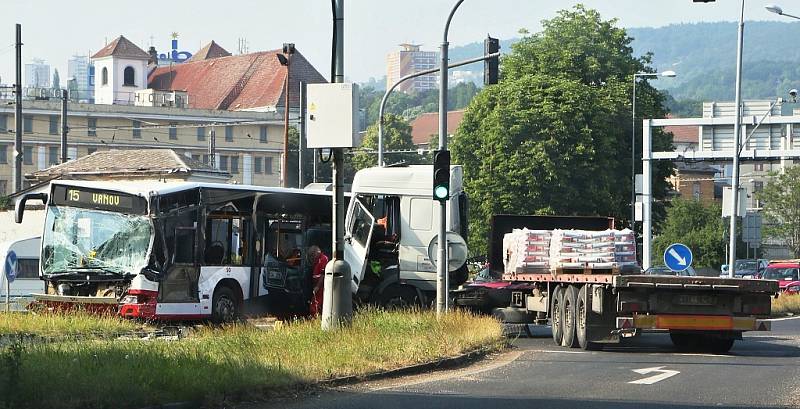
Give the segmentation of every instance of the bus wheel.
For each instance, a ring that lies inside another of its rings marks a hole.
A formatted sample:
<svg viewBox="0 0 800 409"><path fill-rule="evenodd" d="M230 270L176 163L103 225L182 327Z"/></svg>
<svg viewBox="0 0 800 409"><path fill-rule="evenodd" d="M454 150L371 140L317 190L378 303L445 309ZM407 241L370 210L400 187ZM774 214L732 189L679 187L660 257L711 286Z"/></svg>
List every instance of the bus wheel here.
<svg viewBox="0 0 800 409"><path fill-rule="evenodd" d="M214 293L212 304L212 321L216 323L225 323L235 321L238 317L239 312L237 298L232 290L228 287L223 286L217 288Z"/></svg>
<svg viewBox="0 0 800 409"><path fill-rule="evenodd" d="M578 345L576 333L576 310L578 295L578 291L575 286L569 285L566 290L563 297L562 311L563 333L562 346L572 348L577 347Z"/></svg>
<svg viewBox="0 0 800 409"><path fill-rule="evenodd" d="M380 297L380 305L387 310L391 310L404 309L421 306L421 301L416 291L413 287L402 285L391 285L384 290Z"/></svg>
<svg viewBox="0 0 800 409"><path fill-rule="evenodd" d="M564 291L562 287L556 286L552 289L551 302L551 320L552 336L556 345L560 345L563 337L563 327L561 310L563 303L563 295Z"/></svg>

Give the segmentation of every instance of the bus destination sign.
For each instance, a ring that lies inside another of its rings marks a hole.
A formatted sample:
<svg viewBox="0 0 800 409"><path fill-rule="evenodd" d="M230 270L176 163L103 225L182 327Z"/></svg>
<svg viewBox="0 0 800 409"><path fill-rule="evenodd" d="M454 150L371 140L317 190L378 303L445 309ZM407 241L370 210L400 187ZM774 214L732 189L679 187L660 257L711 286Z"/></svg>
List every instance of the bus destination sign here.
<svg viewBox="0 0 800 409"><path fill-rule="evenodd" d="M146 212L146 202L144 198L117 192L96 190L80 187L54 185L53 199L55 204L120 212L142 214Z"/></svg>

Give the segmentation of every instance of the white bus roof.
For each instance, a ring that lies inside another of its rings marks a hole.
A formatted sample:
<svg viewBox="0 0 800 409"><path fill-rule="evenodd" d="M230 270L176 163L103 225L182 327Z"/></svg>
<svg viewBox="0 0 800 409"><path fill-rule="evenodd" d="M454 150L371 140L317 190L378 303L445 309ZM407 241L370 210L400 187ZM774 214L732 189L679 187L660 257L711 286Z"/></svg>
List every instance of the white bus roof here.
<svg viewBox="0 0 800 409"><path fill-rule="evenodd" d="M198 188L207 188L275 193L287 192L290 193L298 193L310 195L331 196L331 192L316 190L306 190L302 189L233 184L202 182L165 182L143 181L99 181L59 180L51 183L58 185L81 187L98 189L118 192L145 197L153 195L160 195Z"/></svg>
<svg viewBox="0 0 800 409"><path fill-rule="evenodd" d="M412 165L403 167L374 167L360 170L355 175L351 190L353 194L365 193L378 194L393 194L413 196L431 196L433 187L433 165ZM459 165L455 165L451 167L450 190L451 195L459 193L463 190L463 168Z"/></svg>

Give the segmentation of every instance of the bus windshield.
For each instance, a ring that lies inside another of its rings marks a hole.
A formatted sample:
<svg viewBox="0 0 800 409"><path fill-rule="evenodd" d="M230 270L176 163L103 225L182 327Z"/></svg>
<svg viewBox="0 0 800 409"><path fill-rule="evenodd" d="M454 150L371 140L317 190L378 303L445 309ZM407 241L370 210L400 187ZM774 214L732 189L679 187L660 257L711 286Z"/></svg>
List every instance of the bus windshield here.
<svg viewBox="0 0 800 409"><path fill-rule="evenodd" d="M75 272L77 271L121 275L138 274L147 263L153 230L149 219L145 216L69 207L49 206L45 223L45 230L42 239L42 271L44 275Z"/></svg>

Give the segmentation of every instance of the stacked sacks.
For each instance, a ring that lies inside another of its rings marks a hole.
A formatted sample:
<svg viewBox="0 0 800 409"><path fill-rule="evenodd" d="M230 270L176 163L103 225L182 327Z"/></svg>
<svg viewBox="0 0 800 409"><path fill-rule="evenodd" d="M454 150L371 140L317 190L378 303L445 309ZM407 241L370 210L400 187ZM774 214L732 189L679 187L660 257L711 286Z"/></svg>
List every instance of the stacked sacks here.
<svg viewBox="0 0 800 409"><path fill-rule="evenodd" d="M559 268L566 269L586 268L595 269L608 269L628 265L636 265L635 241L633 233L627 229L621 231L610 229L603 231L565 230L553 230L550 251L551 268L555 269Z"/></svg>
<svg viewBox="0 0 800 409"><path fill-rule="evenodd" d="M503 240L503 250L505 255L504 270L507 274L514 273L519 269L528 271L535 270L550 270L550 253L551 231L547 230L531 230L524 228L522 229L515 229L510 233L505 234Z"/></svg>

